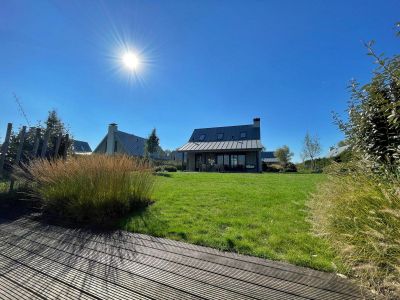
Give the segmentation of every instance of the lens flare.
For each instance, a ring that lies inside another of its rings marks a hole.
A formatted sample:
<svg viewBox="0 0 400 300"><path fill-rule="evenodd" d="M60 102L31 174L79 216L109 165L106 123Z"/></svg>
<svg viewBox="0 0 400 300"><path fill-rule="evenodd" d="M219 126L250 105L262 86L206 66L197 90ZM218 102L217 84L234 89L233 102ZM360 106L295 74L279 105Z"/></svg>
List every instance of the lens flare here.
<svg viewBox="0 0 400 300"><path fill-rule="evenodd" d="M125 67L130 70L133 71L137 70L138 67L140 63L138 57L134 53L130 52L125 52L122 57L122 61Z"/></svg>

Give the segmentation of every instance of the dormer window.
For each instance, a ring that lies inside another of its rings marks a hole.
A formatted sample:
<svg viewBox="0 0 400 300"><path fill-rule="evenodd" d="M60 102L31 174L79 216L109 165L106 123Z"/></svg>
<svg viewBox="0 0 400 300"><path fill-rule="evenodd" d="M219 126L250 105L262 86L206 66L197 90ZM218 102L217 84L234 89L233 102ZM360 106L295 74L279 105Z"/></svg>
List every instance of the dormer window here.
<svg viewBox="0 0 400 300"><path fill-rule="evenodd" d="M247 137L247 133L245 132L241 132L240 134L240 138L243 139Z"/></svg>
<svg viewBox="0 0 400 300"><path fill-rule="evenodd" d="M200 142L201 141L204 141L206 136L205 134L201 134L199 137Z"/></svg>
<svg viewBox="0 0 400 300"><path fill-rule="evenodd" d="M218 133L217 136L217 140L222 140L223 138L223 133Z"/></svg>

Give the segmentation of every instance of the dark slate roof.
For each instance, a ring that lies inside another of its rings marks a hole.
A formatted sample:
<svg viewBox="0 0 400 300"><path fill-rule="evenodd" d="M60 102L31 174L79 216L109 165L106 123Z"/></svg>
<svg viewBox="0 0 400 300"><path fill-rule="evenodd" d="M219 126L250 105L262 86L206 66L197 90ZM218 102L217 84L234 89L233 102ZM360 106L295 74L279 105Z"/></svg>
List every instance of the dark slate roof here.
<svg viewBox="0 0 400 300"><path fill-rule="evenodd" d="M196 151L204 151L227 150L258 150L263 148L263 147L260 141L260 128L252 124L250 125L228 126L222 127L202 128L194 130L190 138L188 143L177 149L179 152Z"/></svg>
<svg viewBox="0 0 400 300"><path fill-rule="evenodd" d="M191 137L190 136L189 142L213 142L226 141L249 140L260 140L260 128L256 127L251 124L251 125L228 126L224 127L203 128L194 130ZM246 132L246 137L241 137L242 132ZM223 134L222 139L218 139L218 134ZM200 137L205 134L203 141Z"/></svg>
<svg viewBox="0 0 400 300"><path fill-rule="evenodd" d="M262 151L261 154L261 160L264 162L271 162L269 163L279 162L279 161L275 156L274 151Z"/></svg>
<svg viewBox="0 0 400 300"><path fill-rule="evenodd" d="M261 153L261 159L268 158L276 158L274 154L274 151L264 151L262 152Z"/></svg>
<svg viewBox="0 0 400 300"><path fill-rule="evenodd" d="M194 151L198 151L233 150L256 150L264 148L259 140L241 140L239 141L227 141L205 142L189 142L184 145L177 150L180 151L187 152Z"/></svg>
<svg viewBox="0 0 400 300"><path fill-rule="evenodd" d="M120 131L116 131L115 136L119 141L122 145L124 149L129 155L142 156L144 155L145 145L146 139L143 138L135 135Z"/></svg>
<svg viewBox="0 0 400 300"><path fill-rule="evenodd" d="M74 140L73 143L74 152L76 153L91 152L92 152L90 145L86 142L77 140Z"/></svg>
<svg viewBox="0 0 400 300"><path fill-rule="evenodd" d="M342 147L332 149L329 153L328 152L327 158L333 158L338 156L348 149L349 149L349 146L347 145L343 146L340 146Z"/></svg>

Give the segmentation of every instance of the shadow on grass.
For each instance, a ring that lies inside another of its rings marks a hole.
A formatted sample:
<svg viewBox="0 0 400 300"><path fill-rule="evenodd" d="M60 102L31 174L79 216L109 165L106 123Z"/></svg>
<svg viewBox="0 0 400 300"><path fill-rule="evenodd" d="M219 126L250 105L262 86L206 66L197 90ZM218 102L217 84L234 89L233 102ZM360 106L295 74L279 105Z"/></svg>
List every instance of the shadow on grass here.
<svg viewBox="0 0 400 300"><path fill-rule="evenodd" d="M157 173L153 173L157 176L158 176L170 178L172 177L171 174L170 174L166 172L155 172Z"/></svg>
<svg viewBox="0 0 400 300"><path fill-rule="evenodd" d="M134 211L127 216L121 219L118 223L118 227L127 231L131 232L142 233L152 235L158 237L166 237L167 222L161 218L160 210L154 207L148 209L146 208L138 209Z"/></svg>

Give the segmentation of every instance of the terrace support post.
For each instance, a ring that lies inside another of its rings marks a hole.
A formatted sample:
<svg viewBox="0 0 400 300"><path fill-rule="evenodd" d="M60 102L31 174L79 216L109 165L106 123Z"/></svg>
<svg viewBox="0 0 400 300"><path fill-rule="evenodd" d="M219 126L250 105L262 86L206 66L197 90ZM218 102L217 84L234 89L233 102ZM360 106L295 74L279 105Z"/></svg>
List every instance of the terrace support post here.
<svg viewBox="0 0 400 300"><path fill-rule="evenodd" d="M43 144L42 146L41 153L40 157L43 158L45 157L48 145L48 143L50 135L50 129L48 128L47 127L46 132L44 136Z"/></svg>
<svg viewBox="0 0 400 300"><path fill-rule="evenodd" d="M65 139L65 145L63 153L63 159L66 160L67 156L69 141L69 134L66 134Z"/></svg>
<svg viewBox="0 0 400 300"><path fill-rule="evenodd" d="M26 126L23 126L20 132L19 137L19 143L15 162L15 166L19 167L19 164L21 157L25 140L26 132ZM12 178L10 184L9 192L12 192L14 187L15 180L16 179Z"/></svg>
<svg viewBox="0 0 400 300"><path fill-rule="evenodd" d="M54 158L58 158L59 156L59 150L61 142L62 137L62 133L60 132L58 135L55 148L54 154Z"/></svg>
<svg viewBox="0 0 400 300"><path fill-rule="evenodd" d="M34 143L33 149L31 154L33 158L36 158L37 156L40 140L41 129L40 128L36 128L35 138Z"/></svg>
<svg viewBox="0 0 400 300"><path fill-rule="evenodd" d="M8 123L7 128L5 140L2 146L0 161L0 175L2 175L6 156L8 150L9 142L11 134L12 127L12 123Z"/></svg>

